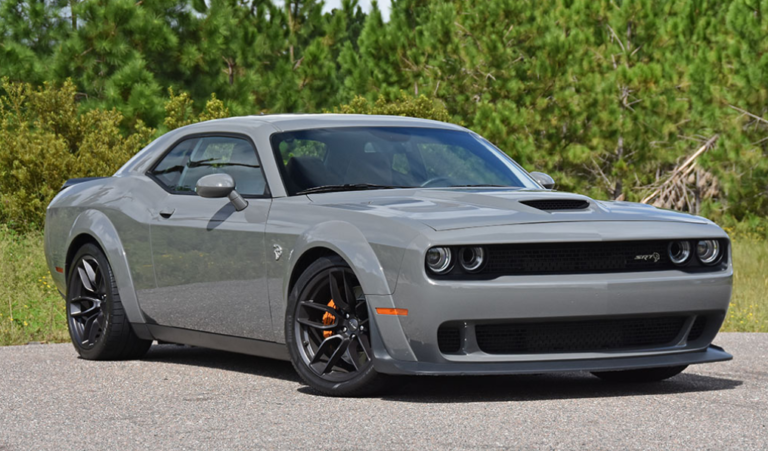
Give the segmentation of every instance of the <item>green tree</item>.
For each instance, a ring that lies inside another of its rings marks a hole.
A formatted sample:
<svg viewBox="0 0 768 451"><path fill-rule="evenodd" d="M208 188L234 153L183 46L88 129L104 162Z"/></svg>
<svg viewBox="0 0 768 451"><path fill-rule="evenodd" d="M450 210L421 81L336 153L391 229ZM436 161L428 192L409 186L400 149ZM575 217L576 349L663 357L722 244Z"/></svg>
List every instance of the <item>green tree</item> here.
<svg viewBox="0 0 768 451"><path fill-rule="evenodd" d="M67 33L67 24L62 15L62 8L66 3L62 1L40 0L6 0L0 3L0 63L0 77L7 77L18 82L23 80L40 83L48 79L46 64L55 50L55 43Z"/></svg>
<svg viewBox="0 0 768 451"><path fill-rule="evenodd" d="M90 108L117 108L124 116L155 124L159 122L163 115L162 95L163 89L157 79L162 72L178 64L178 38L171 24L178 18L183 22L186 12L180 10L178 3L172 0L157 0L150 2L135 2L131 0L83 0L72 7L80 25L63 40L54 58L53 69L59 81L71 77L85 97L85 107Z"/></svg>

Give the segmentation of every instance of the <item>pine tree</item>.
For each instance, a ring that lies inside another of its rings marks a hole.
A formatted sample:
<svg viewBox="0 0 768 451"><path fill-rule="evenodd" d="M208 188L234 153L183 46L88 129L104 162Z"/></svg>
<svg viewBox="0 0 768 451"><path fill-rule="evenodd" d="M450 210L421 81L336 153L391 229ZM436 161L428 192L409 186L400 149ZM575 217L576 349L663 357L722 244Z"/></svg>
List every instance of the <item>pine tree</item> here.
<svg viewBox="0 0 768 451"><path fill-rule="evenodd" d="M131 0L88 0L75 4L74 9L79 25L60 45L60 49L54 57L54 71L59 81L72 76L80 92L86 94L86 107L118 108L126 117L137 118L153 124L159 123L163 113L162 97L163 89L157 79L156 73L164 71L163 66L172 67L178 62L178 39L171 26L174 18L185 13L179 11L177 2L170 0L137 3Z"/></svg>
<svg viewBox="0 0 768 451"><path fill-rule="evenodd" d="M67 3L63 1L39 0L6 0L0 3L0 36L3 40L0 44L0 77L6 77L15 81L27 81L40 84L49 78L47 65L48 61L55 50L55 42L67 33L67 24L63 19L61 9Z"/></svg>

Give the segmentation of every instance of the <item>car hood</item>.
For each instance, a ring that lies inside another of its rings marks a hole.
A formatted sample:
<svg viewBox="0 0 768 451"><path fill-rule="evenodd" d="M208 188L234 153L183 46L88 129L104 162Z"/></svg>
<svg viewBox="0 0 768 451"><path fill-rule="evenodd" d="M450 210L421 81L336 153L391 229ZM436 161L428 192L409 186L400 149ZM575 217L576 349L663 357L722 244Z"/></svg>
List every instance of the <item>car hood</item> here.
<svg viewBox="0 0 768 451"><path fill-rule="evenodd" d="M313 203L331 208L349 210L385 218L401 218L419 222L437 231L452 230L475 227L554 222L614 221L672 221L692 223L708 223L703 218L661 209L638 203L596 201L585 196L563 192L498 188L416 188L409 189L361 191L314 194L308 196ZM552 211L538 209L521 202L533 200L582 200L588 203L587 209Z"/></svg>

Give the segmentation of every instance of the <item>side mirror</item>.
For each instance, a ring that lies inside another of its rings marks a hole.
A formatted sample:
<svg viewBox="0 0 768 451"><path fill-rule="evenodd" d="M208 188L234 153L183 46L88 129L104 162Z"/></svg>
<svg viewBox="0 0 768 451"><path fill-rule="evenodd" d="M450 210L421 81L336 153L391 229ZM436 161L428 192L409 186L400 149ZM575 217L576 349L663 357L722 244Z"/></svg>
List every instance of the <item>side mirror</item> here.
<svg viewBox="0 0 768 451"><path fill-rule="evenodd" d="M229 174L221 173L216 174L212 174L202 177L197 181L196 188L196 192L200 197L209 198L219 198L228 197L238 212L248 207L248 203L235 189L235 181Z"/></svg>
<svg viewBox="0 0 768 451"><path fill-rule="evenodd" d="M544 173L538 172L531 172L530 174L534 180L544 188L549 190L554 188L555 184L554 179L550 176Z"/></svg>

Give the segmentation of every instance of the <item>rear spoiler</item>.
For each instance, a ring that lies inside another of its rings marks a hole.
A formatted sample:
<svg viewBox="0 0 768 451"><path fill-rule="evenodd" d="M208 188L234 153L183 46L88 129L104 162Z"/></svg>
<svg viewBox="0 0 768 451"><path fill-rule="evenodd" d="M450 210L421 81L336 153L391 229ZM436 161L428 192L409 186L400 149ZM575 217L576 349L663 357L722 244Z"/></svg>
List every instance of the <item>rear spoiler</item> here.
<svg viewBox="0 0 768 451"><path fill-rule="evenodd" d="M60 191L61 191L71 186L90 181L108 178L109 177L86 177L84 178L76 178L70 179L65 182L60 189Z"/></svg>

